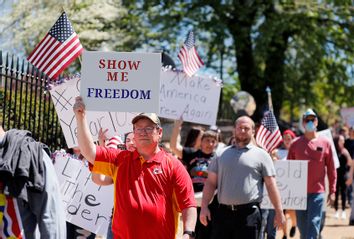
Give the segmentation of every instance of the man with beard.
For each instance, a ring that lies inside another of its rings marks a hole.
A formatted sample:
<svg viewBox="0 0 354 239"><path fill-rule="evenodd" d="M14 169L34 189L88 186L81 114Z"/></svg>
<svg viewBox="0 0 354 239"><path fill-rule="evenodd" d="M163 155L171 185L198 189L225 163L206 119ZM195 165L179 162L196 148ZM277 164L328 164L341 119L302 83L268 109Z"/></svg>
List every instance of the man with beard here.
<svg viewBox="0 0 354 239"><path fill-rule="evenodd" d="M276 212L274 224L278 227L283 227L285 223L279 192L276 186L275 175L275 171L271 157L268 153L254 144L252 140L255 132L255 125L252 119L246 116L241 116L235 122L235 137L236 141L235 145L229 146L218 159L211 162L208 169L208 177L204 185L202 202L201 207L200 220L204 225L208 225L208 220L212 220L213 226L211 238L226 239L241 238L254 239L259 238L261 223L261 214L259 205L262 201L263 189L263 180L267 188L270 199ZM218 190L218 198L219 204L212 216L211 214L208 205L213 196L216 189Z"/></svg>

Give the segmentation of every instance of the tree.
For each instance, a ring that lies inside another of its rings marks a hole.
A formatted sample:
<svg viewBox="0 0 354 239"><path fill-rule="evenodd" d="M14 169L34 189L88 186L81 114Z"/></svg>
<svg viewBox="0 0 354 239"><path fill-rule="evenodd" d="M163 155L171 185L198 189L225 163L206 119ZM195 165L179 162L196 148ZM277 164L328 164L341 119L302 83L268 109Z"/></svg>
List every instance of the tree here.
<svg viewBox="0 0 354 239"><path fill-rule="evenodd" d="M327 115L324 107L330 100L343 107L345 102L349 105L353 105L354 99L349 97L354 94L353 79L353 52L350 46L354 44L353 29L353 8L350 0L336 1L326 1L326 3L312 3L312 1L224 1L194 0L189 1L151 0L143 1L124 1L123 4L129 8L131 15L139 15L144 21L145 26L150 29L146 36L149 45L175 51L177 43L182 43L181 35L190 29L194 29L197 33L203 57L207 59L207 66L217 68L216 64L222 55L228 62L233 62L231 78L237 78L242 89L254 95L257 105L256 119L260 118L267 103L266 86L271 86L275 113L278 117L282 109L293 119L299 112L301 105L316 107L322 115Z"/></svg>
<svg viewBox="0 0 354 239"><path fill-rule="evenodd" d="M25 52L27 56L47 33L59 17L62 11L65 10L83 46L87 50L131 51L141 46L144 40L141 33L145 30L139 27L139 19L127 18L128 11L121 5L121 0L96 0L74 1L63 1L60 6L56 0L39 0L29 1L22 0L14 2L12 6L8 6L8 13L1 18L0 23L4 26L0 31L2 37L7 39L7 42L3 42L3 47L10 45L12 49L17 49ZM5 6L7 1L1 3Z"/></svg>

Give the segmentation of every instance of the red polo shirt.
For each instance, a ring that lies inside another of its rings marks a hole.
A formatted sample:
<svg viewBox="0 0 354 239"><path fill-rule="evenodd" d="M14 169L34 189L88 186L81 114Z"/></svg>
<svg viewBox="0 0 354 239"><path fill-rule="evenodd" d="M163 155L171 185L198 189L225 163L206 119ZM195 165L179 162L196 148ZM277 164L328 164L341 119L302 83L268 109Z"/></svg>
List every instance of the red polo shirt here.
<svg viewBox="0 0 354 239"><path fill-rule="evenodd" d="M294 159L299 160L308 160L308 169L307 192L310 193L320 193L325 192L325 174L327 174L329 181L329 187L330 193L334 193L336 190L336 179L337 177L336 170L332 154L331 144L326 138L321 136L311 140L309 140L304 136L299 136L291 145L288 154L287 158L290 160Z"/></svg>
<svg viewBox="0 0 354 239"><path fill-rule="evenodd" d="M96 146L96 157L93 172L107 175L113 178L115 191L113 222L113 231L115 238L124 239L145 239L149 238L160 239L169 239L175 238L178 224L178 212L186 208L192 207L196 207L192 183L190 178L185 168L176 158L162 150L155 155L152 159L146 161L139 155L137 151L132 152Z"/></svg>

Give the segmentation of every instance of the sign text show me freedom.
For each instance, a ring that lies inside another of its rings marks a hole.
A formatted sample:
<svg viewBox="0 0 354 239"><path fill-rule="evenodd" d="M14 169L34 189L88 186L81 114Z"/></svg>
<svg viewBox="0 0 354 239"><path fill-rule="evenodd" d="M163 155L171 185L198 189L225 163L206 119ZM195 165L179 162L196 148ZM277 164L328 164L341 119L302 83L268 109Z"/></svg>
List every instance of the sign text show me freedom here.
<svg viewBox="0 0 354 239"><path fill-rule="evenodd" d="M81 94L88 110L126 112L159 112L159 95L160 83L161 57L161 53L138 53L116 52L94 52L84 51L83 58L81 80Z"/></svg>

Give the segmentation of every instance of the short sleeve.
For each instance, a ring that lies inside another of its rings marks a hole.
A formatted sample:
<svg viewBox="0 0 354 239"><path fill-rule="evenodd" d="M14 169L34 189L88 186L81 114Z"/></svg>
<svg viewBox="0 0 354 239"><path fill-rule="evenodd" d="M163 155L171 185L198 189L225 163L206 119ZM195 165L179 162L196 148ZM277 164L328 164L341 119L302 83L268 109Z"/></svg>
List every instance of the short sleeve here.
<svg viewBox="0 0 354 239"><path fill-rule="evenodd" d="M118 166L118 156L121 151L121 150L113 148L109 148L100 146L96 146L96 155L94 164L92 170L92 172L106 175L112 177L114 177L116 171Z"/></svg>

